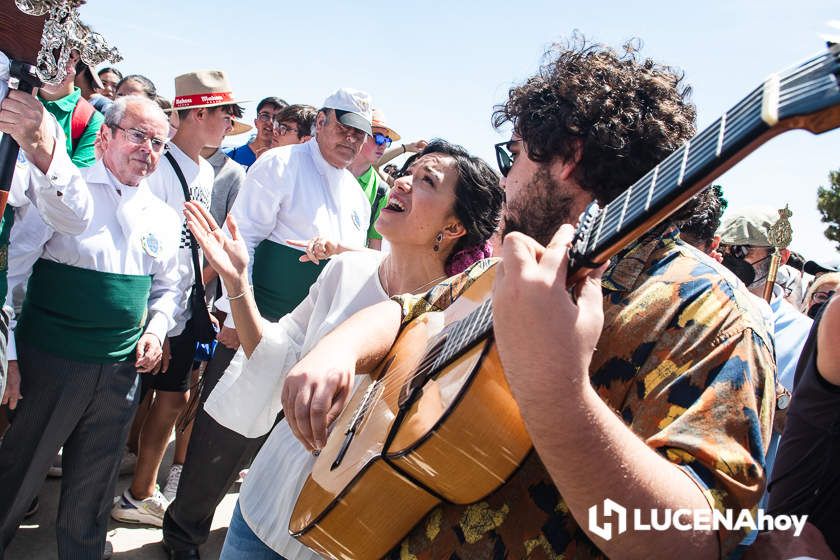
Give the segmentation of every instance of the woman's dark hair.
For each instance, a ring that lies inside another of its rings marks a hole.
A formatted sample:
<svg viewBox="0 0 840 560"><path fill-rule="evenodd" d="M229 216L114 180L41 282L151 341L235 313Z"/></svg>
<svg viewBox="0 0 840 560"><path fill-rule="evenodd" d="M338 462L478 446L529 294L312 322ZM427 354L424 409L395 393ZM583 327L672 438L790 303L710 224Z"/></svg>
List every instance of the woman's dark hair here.
<svg viewBox="0 0 840 560"><path fill-rule="evenodd" d="M112 73L117 76L117 80L123 80L123 75L117 68L113 67L107 67L100 69L96 74L101 78L102 75L106 73Z"/></svg>
<svg viewBox="0 0 840 560"><path fill-rule="evenodd" d="M153 82L144 76L140 75L129 75L121 79L118 84L116 90L118 90L125 83L131 81L137 82L140 85L143 92L148 98L155 100L157 95L156 88Z"/></svg>
<svg viewBox="0 0 840 560"><path fill-rule="evenodd" d="M464 252L485 253L485 244L498 228L504 201L504 192L499 183L499 176L488 164L481 159L470 154L464 148L441 139L433 139L417 157L431 154L443 154L454 159L458 173L458 177L455 187L455 198L454 213L466 229L466 234L458 239L446 263L447 273L452 274L459 272L465 268L459 266L453 270L451 265L455 265Z"/></svg>

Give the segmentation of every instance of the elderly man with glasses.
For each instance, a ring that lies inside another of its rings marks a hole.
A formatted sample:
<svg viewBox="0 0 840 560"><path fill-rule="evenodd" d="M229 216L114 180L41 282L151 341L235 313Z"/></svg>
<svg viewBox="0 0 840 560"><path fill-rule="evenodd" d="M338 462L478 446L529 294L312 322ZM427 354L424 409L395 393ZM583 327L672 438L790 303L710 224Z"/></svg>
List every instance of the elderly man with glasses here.
<svg viewBox="0 0 840 560"><path fill-rule="evenodd" d="M263 99L257 104L257 116L254 120L256 135L245 144L225 151L226 155L247 169L256 161L257 157L270 148L277 147L275 132L278 113L288 106L287 102L278 97L271 96Z"/></svg>
<svg viewBox="0 0 840 560"><path fill-rule="evenodd" d="M64 446L62 491L57 524L58 558L101 558L104 551L108 517L123 447L139 395L138 372L155 372L161 361L163 340L172 326L178 299L178 247L181 221L176 213L152 193L146 179L156 168L166 142L169 121L152 100L131 96L118 99L107 112L101 138L102 157L93 166L80 171L56 150L53 164L45 174L33 174L33 179L57 190L61 198L74 198L74 192L85 192L90 199L89 225L68 232L49 227L46 243L33 249L36 259L15 333L22 394L0 452L0 558L13 537L25 511L37 493L58 450Z"/></svg>

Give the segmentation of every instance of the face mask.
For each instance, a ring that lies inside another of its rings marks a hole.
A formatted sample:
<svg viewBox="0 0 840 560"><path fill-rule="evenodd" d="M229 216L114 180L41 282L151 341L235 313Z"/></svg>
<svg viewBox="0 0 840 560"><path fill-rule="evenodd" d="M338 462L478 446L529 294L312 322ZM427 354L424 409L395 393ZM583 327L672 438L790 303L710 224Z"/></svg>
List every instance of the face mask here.
<svg viewBox="0 0 840 560"><path fill-rule="evenodd" d="M744 283L748 288L755 280L755 271L754 266L742 259L727 253L723 257L722 264Z"/></svg>

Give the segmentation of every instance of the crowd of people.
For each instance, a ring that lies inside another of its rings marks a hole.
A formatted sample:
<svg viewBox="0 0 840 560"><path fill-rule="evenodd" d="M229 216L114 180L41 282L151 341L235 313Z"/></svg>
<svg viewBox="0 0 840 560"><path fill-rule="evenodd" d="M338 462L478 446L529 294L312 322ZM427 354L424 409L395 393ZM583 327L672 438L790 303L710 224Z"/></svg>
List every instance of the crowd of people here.
<svg viewBox="0 0 840 560"><path fill-rule="evenodd" d="M241 121L244 109L224 71L201 70L174 77L175 99L163 99L150 79L113 68L91 69L73 51L62 83L40 87L35 96L12 89L0 104L0 130L21 147L0 232L4 417L0 450L0 559L24 518L35 513L45 476L62 477L55 537L59 559L98 559L111 556L105 539L109 520L162 527L164 549L171 559L199 558L217 507L236 480L243 482L221 555L223 559L320 559L287 530L295 501L334 423L363 375L372 371L405 325L425 312L444 310L478 279L493 270L494 336L504 372L535 448L509 480L477 504L439 504L385 555L389 558L775 558L840 556L840 476L835 471L839 413L840 260L810 260L775 244L772 233L786 218L776 207L727 208L722 187L711 186L568 289L567 270L575 222L591 202L610 202L695 134L695 110L678 72L635 54L577 40L554 47L535 76L512 89L492 117L495 126L513 125L510 140L496 146L498 171L457 144L443 139L404 141L367 92L341 86L316 106L267 96L257 104L253 126ZM609 499L633 509L752 510L809 515L805 532L726 530L623 532L607 540L587 525L588 509ZM246 144L224 149L225 137L253 131ZM162 465L173 432L176 445L172 465ZM133 476L124 493L114 496L119 475ZM162 467L167 475L162 491L156 484Z"/></svg>

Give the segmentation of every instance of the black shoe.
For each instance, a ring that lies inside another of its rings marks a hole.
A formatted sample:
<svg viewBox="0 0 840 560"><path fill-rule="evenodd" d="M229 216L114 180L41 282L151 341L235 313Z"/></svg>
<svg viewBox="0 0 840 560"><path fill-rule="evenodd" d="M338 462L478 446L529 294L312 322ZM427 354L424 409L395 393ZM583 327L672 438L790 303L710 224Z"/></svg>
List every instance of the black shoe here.
<svg viewBox="0 0 840 560"><path fill-rule="evenodd" d="M182 550L177 550L173 549L164 541L162 541L162 545L166 553L169 560L200 560L200 556L198 548L193 548Z"/></svg>
<svg viewBox="0 0 840 560"><path fill-rule="evenodd" d="M24 519L27 519L31 517L38 511L39 507L39 499L37 495L30 505L28 509L24 515Z"/></svg>

